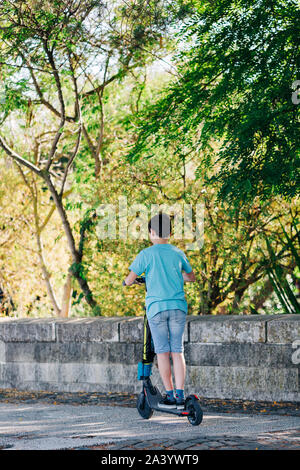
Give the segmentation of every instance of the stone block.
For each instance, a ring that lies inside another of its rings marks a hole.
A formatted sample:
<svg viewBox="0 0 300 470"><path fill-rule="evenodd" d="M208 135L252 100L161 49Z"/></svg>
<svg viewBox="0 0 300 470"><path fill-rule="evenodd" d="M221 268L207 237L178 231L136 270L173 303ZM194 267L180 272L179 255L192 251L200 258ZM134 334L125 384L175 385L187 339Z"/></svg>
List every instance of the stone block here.
<svg viewBox="0 0 300 470"><path fill-rule="evenodd" d="M59 363L51 362L53 363L47 362L49 363L40 363L36 365L35 376L35 380L37 383L46 382L50 383L53 382L59 382L60 380L60 365Z"/></svg>
<svg viewBox="0 0 300 470"><path fill-rule="evenodd" d="M125 319L127 320L120 323L120 342L131 343L143 343L144 327L144 317L134 317Z"/></svg>
<svg viewBox="0 0 300 470"><path fill-rule="evenodd" d="M129 343L104 343L88 342L44 343L0 343L0 358L2 355L3 362L26 362L45 363L49 362L70 363L109 363L114 364L118 363L131 364L137 364L142 356L142 345Z"/></svg>
<svg viewBox="0 0 300 470"><path fill-rule="evenodd" d="M27 381L35 381L36 363L23 363L7 363L2 365L1 374L1 380L11 384L11 388L19 388L21 383L25 385Z"/></svg>
<svg viewBox="0 0 300 470"><path fill-rule="evenodd" d="M0 363L2 363L6 362L6 343L4 343L4 342L0 340Z"/></svg>
<svg viewBox="0 0 300 470"><path fill-rule="evenodd" d="M190 366L187 369L187 381L190 387L201 396L212 398L226 398L256 400L279 401L291 399L297 401L300 399L298 383L298 372L297 368L291 369L284 369L249 367L212 367L208 366L204 367Z"/></svg>
<svg viewBox="0 0 300 470"><path fill-rule="evenodd" d="M7 342L31 342L40 341L44 342L55 341L55 321L52 319L51 321L42 319L22 319L18 320L0 320L0 340Z"/></svg>
<svg viewBox="0 0 300 470"><path fill-rule="evenodd" d="M115 343L108 348L108 353L107 362L110 364L136 364L140 361L142 356L139 353L139 349L137 348L137 344L127 343Z"/></svg>
<svg viewBox="0 0 300 470"><path fill-rule="evenodd" d="M243 316L229 316L222 315L218 316L205 316L197 318L197 320L191 319L189 322L189 338L190 342L209 343L247 343L265 342L266 337L265 328L265 319L260 319L250 318Z"/></svg>
<svg viewBox="0 0 300 470"><path fill-rule="evenodd" d="M89 366L89 364L83 363L62 363L64 364L60 364L58 381L69 383L85 382L89 381L87 379L87 369ZM94 364L93 366L95 367L98 365Z"/></svg>
<svg viewBox="0 0 300 470"><path fill-rule="evenodd" d="M114 390L121 384L129 384L137 381L137 370L135 365L130 365L116 364L113 366L110 364L86 364L69 363L67 364L60 364L59 377L59 382L72 384L79 383L101 384L114 385Z"/></svg>
<svg viewBox="0 0 300 470"><path fill-rule="evenodd" d="M35 353L35 348L37 343L32 342L28 343L24 342L6 342L6 362L36 362ZM52 343L42 342L37 344L39 344L43 347L53 344Z"/></svg>
<svg viewBox="0 0 300 470"><path fill-rule="evenodd" d="M122 318L118 317L113 317L115 318L109 317L111 318L104 318L95 320L91 320L89 339L92 342L119 342L119 325L121 321L122 323Z"/></svg>
<svg viewBox="0 0 300 470"><path fill-rule="evenodd" d="M290 368L295 367L292 361L293 350L291 345L258 343L217 343L213 344L209 343L187 343L185 346L185 354L186 362L188 365L234 367L238 366L249 367L271 367L280 368L278 367Z"/></svg>
<svg viewBox="0 0 300 470"><path fill-rule="evenodd" d="M108 355L108 344L105 343L78 342L69 342L63 343L61 342L44 345L40 343L35 346L35 360L40 363L49 362L58 362L62 363L77 362L106 362Z"/></svg>
<svg viewBox="0 0 300 470"><path fill-rule="evenodd" d="M273 343L282 344L291 343L296 340L300 340L300 314L296 315L290 315L280 316L279 318L273 317L267 323L267 343Z"/></svg>
<svg viewBox="0 0 300 470"><path fill-rule="evenodd" d="M57 323L56 328L58 342L115 342L119 341L119 326L120 318L90 318L86 319L69 319L65 321Z"/></svg>

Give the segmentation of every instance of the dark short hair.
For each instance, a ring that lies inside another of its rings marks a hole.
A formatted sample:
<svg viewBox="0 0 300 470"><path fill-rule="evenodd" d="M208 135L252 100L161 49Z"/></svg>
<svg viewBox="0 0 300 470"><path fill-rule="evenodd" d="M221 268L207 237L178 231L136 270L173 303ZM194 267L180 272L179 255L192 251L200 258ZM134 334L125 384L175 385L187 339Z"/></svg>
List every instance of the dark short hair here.
<svg viewBox="0 0 300 470"><path fill-rule="evenodd" d="M148 224L148 232L149 230L149 233L152 228L158 236L160 238L167 238L170 236L171 232L171 220L169 216L169 215L160 212L160 213L151 218Z"/></svg>

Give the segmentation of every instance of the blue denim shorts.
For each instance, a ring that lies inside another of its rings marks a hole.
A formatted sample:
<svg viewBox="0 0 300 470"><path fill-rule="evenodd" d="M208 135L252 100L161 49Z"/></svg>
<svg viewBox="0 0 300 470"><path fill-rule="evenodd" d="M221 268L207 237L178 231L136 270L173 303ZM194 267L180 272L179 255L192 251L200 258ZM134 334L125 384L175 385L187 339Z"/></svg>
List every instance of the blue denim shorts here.
<svg viewBox="0 0 300 470"><path fill-rule="evenodd" d="M186 320L186 314L183 310L176 309L161 311L148 320L154 345L155 352L156 354L168 352L175 352L179 353L183 352L183 337Z"/></svg>

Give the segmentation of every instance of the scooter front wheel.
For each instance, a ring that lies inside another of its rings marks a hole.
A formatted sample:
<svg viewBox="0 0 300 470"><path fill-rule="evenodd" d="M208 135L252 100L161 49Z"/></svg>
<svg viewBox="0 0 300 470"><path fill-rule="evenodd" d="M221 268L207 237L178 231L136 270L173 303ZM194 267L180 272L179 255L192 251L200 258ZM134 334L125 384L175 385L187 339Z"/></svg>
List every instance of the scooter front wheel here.
<svg viewBox="0 0 300 470"><path fill-rule="evenodd" d="M140 415L143 419L149 419L151 418L153 414L153 410L149 405L144 392L142 391L139 395L137 401L137 409Z"/></svg>
<svg viewBox="0 0 300 470"><path fill-rule="evenodd" d="M187 397L185 409L189 412L188 417L189 422L193 425L195 426L199 425L202 421L203 417L203 413L198 399L193 395Z"/></svg>

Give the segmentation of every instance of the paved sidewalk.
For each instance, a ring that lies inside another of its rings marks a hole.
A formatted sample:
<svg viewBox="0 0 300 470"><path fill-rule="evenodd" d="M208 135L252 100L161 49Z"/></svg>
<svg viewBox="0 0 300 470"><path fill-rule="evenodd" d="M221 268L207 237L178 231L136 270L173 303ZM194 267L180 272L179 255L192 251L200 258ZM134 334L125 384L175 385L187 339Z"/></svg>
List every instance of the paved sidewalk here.
<svg viewBox="0 0 300 470"><path fill-rule="evenodd" d="M190 425L187 419L162 413L155 412L150 420L143 420L135 408L136 396L121 394L67 394L44 392L35 393L0 390L0 449L23 450L52 450L56 449L89 450L131 450L135 449L156 450L224 450L260 450L271 449L292 450L300 449L300 422L299 407L294 404L274 404L224 401L218 400L201 400L204 413L203 423L196 427Z"/></svg>
<svg viewBox="0 0 300 470"><path fill-rule="evenodd" d="M97 446L83 447L74 450L95 450L99 449L106 450L187 450L191 451L210 450L300 450L300 428L297 429L262 433L256 437L249 436L221 435L200 436L182 440L178 439L155 439L144 441L140 441L137 439L132 439L116 444L109 444Z"/></svg>
<svg viewBox="0 0 300 470"><path fill-rule="evenodd" d="M102 393L100 392L77 392L77 393L45 391L24 391L13 389L0 389L0 402L9 403L50 403L55 404L96 405L121 406L136 408L137 395L127 393L115 392ZM260 413L297 416L300 417L300 403L290 402L268 402L243 400L217 399L200 397L202 410L205 410L226 413L242 412L245 413Z"/></svg>

